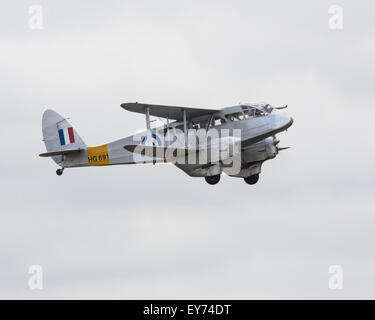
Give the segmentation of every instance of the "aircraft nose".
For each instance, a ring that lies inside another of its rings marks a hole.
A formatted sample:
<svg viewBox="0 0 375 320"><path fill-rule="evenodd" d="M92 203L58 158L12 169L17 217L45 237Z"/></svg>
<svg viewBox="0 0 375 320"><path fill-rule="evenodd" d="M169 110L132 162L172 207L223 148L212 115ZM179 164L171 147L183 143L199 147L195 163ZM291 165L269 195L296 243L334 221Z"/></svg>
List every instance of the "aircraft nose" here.
<svg viewBox="0 0 375 320"><path fill-rule="evenodd" d="M290 119L289 124L290 122L289 126L291 126L292 125L294 121L293 117L290 117Z"/></svg>
<svg viewBox="0 0 375 320"><path fill-rule="evenodd" d="M286 113L284 112L280 112L277 116L275 120L277 129L281 129L285 130L287 129L293 124L294 120L293 118Z"/></svg>

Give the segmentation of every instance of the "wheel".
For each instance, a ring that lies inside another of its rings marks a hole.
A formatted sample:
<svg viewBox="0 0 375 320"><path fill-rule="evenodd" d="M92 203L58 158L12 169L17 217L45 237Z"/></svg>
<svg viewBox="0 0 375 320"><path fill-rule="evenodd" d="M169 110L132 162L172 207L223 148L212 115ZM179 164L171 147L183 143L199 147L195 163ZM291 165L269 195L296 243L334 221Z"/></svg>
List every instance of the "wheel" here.
<svg viewBox="0 0 375 320"><path fill-rule="evenodd" d="M57 169L56 172L57 175L60 176L63 174L63 169Z"/></svg>
<svg viewBox="0 0 375 320"><path fill-rule="evenodd" d="M254 174L256 175L252 175L248 177L245 177L244 180L246 183L252 185L257 183L259 179L259 174Z"/></svg>
<svg viewBox="0 0 375 320"><path fill-rule="evenodd" d="M220 175L216 175L212 176L206 176L205 179L208 184L213 185L217 184L220 180Z"/></svg>

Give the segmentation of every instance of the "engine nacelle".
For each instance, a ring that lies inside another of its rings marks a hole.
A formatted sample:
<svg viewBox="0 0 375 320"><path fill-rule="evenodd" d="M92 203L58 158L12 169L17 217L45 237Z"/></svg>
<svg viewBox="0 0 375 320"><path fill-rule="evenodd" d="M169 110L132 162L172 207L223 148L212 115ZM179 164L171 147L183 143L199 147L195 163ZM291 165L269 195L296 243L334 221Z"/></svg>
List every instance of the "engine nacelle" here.
<svg viewBox="0 0 375 320"><path fill-rule="evenodd" d="M247 177L261 173L261 170L262 162L256 162L258 163L253 163L252 165L242 168L238 174L233 174L235 175L230 174L230 176L237 177Z"/></svg>
<svg viewBox="0 0 375 320"><path fill-rule="evenodd" d="M265 146L265 150L267 157L271 159L276 157L276 156L278 153L277 146L276 146L279 141L274 137L267 137L264 142Z"/></svg>

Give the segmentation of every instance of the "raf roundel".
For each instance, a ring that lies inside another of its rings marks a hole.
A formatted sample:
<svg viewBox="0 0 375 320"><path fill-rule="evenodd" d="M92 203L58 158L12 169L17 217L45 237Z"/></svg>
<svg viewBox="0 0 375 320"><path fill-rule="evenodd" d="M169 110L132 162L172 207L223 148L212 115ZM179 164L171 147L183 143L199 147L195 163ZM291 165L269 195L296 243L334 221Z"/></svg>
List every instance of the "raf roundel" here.
<svg viewBox="0 0 375 320"><path fill-rule="evenodd" d="M160 138L154 133L152 133L151 138L151 140L152 146L156 146L156 145L160 146L161 144ZM141 144L145 145L147 141L148 141L147 136L143 136L141 140Z"/></svg>

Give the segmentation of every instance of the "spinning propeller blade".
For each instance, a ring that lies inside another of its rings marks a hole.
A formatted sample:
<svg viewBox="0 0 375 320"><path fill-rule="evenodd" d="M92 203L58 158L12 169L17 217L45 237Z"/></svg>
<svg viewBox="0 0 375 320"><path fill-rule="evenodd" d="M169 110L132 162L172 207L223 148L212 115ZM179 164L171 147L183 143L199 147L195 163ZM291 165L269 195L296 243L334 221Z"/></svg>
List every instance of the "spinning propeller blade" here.
<svg viewBox="0 0 375 320"><path fill-rule="evenodd" d="M278 150L279 151L285 150L290 148L292 147L279 147Z"/></svg>
<svg viewBox="0 0 375 320"><path fill-rule="evenodd" d="M289 106L287 105L280 107L276 107L276 109L281 110L281 109L285 109Z"/></svg>

